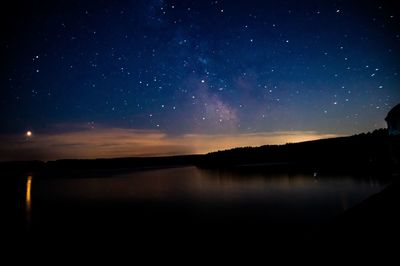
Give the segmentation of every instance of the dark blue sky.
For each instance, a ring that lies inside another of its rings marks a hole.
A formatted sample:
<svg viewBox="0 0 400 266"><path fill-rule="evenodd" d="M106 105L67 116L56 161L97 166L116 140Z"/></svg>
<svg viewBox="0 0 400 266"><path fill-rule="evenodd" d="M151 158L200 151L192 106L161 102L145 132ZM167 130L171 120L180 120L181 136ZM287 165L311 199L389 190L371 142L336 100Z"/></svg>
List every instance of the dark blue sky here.
<svg viewBox="0 0 400 266"><path fill-rule="evenodd" d="M2 29L1 48L2 58L0 102L0 134L11 136L23 136L27 130L49 137L64 132L76 132L85 128L140 130L157 132L176 138L193 134L213 135L218 134L240 135L295 131L342 135L370 131L385 126L384 117L391 107L400 102L400 6L393 1L165 1L160 0L116 1L73 1L18 1L2 10Z"/></svg>

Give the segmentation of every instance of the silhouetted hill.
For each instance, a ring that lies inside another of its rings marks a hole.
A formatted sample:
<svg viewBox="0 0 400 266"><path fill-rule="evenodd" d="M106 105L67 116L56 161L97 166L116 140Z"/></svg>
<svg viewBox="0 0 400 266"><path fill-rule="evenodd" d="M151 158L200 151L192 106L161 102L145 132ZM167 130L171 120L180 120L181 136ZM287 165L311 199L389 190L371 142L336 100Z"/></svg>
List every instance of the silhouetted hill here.
<svg viewBox="0 0 400 266"><path fill-rule="evenodd" d="M325 170L334 171L365 170L363 171L380 170L392 171L398 168L399 150L400 137L396 136L389 136L386 129L380 129L370 133L365 133L348 137L343 137L326 139L281 145L267 145L254 148L248 147L210 153L201 158L198 166L208 168L231 168L231 167L248 169L261 167L273 170L302 170L321 171Z"/></svg>
<svg viewBox="0 0 400 266"><path fill-rule="evenodd" d="M61 170L62 173L69 174L76 172L82 174L92 171L105 174L109 171L139 170L192 165L204 168L234 168L238 170L242 169L248 171L261 168L270 171L288 171L292 170L311 171L385 171L389 172L398 171L400 158L400 136L389 136L387 129L380 129L370 133L364 133L352 136L326 139L281 145L267 145L259 147L247 147L215 152L204 155L190 155L163 157L142 157L82 160L60 160L45 162L38 161L22 162L0 162L0 167L3 172L49 172Z"/></svg>

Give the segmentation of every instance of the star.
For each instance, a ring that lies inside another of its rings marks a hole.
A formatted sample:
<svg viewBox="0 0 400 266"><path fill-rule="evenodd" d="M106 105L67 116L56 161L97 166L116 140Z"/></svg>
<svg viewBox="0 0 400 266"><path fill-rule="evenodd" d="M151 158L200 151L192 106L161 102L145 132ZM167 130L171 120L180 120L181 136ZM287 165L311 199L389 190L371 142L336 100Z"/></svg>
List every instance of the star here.
<svg viewBox="0 0 400 266"><path fill-rule="evenodd" d="M13 111L2 116L1 134L12 133L25 139L33 138L32 128L41 128L40 137L60 133L59 125L77 125L94 120L103 127L142 130L158 130L167 136L181 136L187 134L244 134L249 129L263 133L288 130L324 132L343 135L374 129L374 125L384 125L382 118L385 112L400 101L399 61L394 59L400 56L398 16L389 2L380 6L379 0L371 0L373 5L359 5L349 1L330 3L323 1L317 5L307 5L295 1L289 6L283 1L222 1L213 0L200 4L195 1L175 1L155 0L151 1L122 1L117 6L104 2L99 9L90 1L84 5L70 6L67 12L59 12L62 8L46 7L41 0L35 13L29 12L24 4L21 8L26 17L4 18L12 30L18 29L22 20L30 34L8 34L4 37L4 50L7 54L7 68L1 73L0 108ZM357 125L343 123L339 125L335 121L345 121L346 115L353 121L355 112L359 113Z"/></svg>

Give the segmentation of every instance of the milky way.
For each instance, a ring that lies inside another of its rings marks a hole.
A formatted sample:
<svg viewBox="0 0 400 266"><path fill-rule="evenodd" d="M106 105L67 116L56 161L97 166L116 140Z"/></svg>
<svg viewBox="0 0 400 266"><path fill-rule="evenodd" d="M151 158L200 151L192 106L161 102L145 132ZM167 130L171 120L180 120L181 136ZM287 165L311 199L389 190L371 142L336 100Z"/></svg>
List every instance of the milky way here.
<svg viewBox="0 0 400 266"><path fill-rule="evenodd" d="M2 32L1 45L2 61L0 101L0 141L13 144L1 152L15 155L2 155L0 159L16 159L23 151L27 158L57 158L65 156L57 149L58 156L38 154L37 139L52 141L67 134L99 138L102 143L96 143L95 148L108 142L101 137L107 132L127 132L126 139L133 138L128 132L150 132L164 136L164 141L174 141L172 146L155 146L151 154L132 150L132 155L157 155L156 147L163 147L158 154L171 154L199 152L188 144L183 148L176 149L176 143L191 136L198 136L203 141L213 136L241 139L223 147L268 144L268 138L258 141L242 142L244 136L260 135L293 132L305 135L349 135L385 127L384 118L387 112L400 101L400 10L395 1L165 1L160 0L140 1L73 1L19 1L1 11ZM90 156L129 156L129 152L120 153L94 152ZM89 143L87 139L75 139L62 144L71 146ZM30 138L26 139L27 130L34 132ZM201 153L214 149L208 145Z"/></svg>

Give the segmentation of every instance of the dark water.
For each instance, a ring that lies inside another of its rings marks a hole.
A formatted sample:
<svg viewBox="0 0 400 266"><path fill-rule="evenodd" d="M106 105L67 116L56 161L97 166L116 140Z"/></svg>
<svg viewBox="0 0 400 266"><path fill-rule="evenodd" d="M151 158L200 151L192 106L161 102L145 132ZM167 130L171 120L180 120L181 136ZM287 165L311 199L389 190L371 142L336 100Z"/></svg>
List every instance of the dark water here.
<svg viewBox="0 0 400 266"><path fill-rule="evenodd" d="M340 213L383 189L385 184L373 178L361 178L348 175L290 174L237 173L229 171L203 170L193 167L178 168L143 171L98 178L40 178L34 175L21 178L16 189L18 199L14 202L15 206L11 222L15 231L35 237L42 236L71 236L111 235L115 236L156 237L162 235L175 236L180 235L196 237L219 234L234 234L267 236L271 238L276 237L305 235L333 220Z"/></svg>

